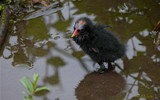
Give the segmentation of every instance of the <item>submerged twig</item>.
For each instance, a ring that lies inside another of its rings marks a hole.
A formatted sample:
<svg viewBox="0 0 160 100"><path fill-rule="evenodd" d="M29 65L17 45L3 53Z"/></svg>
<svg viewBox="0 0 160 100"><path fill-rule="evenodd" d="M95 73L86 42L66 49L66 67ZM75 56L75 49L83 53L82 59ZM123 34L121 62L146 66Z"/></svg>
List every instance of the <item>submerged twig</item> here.
<svg viewBox="0 0 160 100"><path fill-rule="evenodd" d="M160 44L160 32L157 32L157 38L155 48L156 50ZM160 27L160 21L158 21L158 22L154 28L153 31L158 31L158 30Z"/></svg>
<svg viewBox="0 0 160 100"><path fill-rule="evenodd" d="M157 31L160 26L160 21L159 21L154 28L153 31Z"/></svg>
<svg viewBox="0 0 160 100"><path fill-rule="evenodd" d="M160 44L160 33L159 31L158 35L155 48L157 49Z"/></svg>
<svg viewBox="0 0 160 100"><path fill-rule="evenodd" d="M50 6L44 7L36 11L31 13L23 18L23 20L28 20L39 17L45 15L46 15L57 12L59 10L61 10L61 6L59 2L55 2L55 3L48 5Z"/></svg>

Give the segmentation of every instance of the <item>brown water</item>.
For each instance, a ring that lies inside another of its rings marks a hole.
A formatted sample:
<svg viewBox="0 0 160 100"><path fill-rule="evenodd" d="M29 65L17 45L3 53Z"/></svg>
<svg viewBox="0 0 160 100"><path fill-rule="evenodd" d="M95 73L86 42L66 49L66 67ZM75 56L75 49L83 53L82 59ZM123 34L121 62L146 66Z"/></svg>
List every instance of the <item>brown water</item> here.
<svg viewBox="0 0 160 100"><path fill-rule="evenodd" d="M65 0L61 9L57 10L57 12L34 18L20 22L14 25L8 36L4 46L0 53L0 100L22 100L23 96L22 91L25 89L19 81L22 77L27 76L32 77L34 73L40 74L40 78L38 81L38 85L45 85L51 88L51 92L47 93L46 95L34 97L34 100L112 100L160 100L160 50L154 50L154 40L155 36L151 34L151 32L155 25L160 19L160 2L157 0L128 0L130 1L122 0L119 1L115 0L79 0L69 1ZM97 23L102 24L108 24L112 26L111 30L119 36L121 40L127 44L127 51L126 56L122 59L115 61L115 71L109 71L102 75L93 72L99 66L93 62L88 56L84 54L78 46L72 41L71 36L73 29L72 27L75 21L82 16L88 16Z"/></svg>

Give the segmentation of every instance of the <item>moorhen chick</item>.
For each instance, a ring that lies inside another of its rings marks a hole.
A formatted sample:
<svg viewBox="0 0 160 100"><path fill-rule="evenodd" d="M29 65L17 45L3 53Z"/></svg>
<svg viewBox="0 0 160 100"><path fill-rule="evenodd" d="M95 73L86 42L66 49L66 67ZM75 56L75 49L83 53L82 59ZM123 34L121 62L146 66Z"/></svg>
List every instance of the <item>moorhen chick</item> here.
<svg viewBox="0 0 160 100"><path fill-rule="evenodd" d="M90 19L86 17L82 17L75 22L74 27L74 32L72 35L73 40L80 46L85 53L89 55L92 60L96 62L100 65L99 73L104 73L105 69L104 61L108 63L108 69L113 68L113 67L111 63L112 61L113 63L116 59L120 58L125 55L125 50L126 52L125 46L118 38L106 29L105 28L109 26L97 25L93 24L91 20Z"/></svg>

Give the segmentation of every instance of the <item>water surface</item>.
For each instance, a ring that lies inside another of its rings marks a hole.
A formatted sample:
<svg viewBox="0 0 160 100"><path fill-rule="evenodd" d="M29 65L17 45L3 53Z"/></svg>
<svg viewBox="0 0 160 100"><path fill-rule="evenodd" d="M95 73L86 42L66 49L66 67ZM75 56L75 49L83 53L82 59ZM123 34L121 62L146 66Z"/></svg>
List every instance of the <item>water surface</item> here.
<svg viewBox="0 0 160 100"><path fill-rule="evenodd" d="M103 100L107 100L111 99L116 100L160 100L160 51L155 49L154 40L155 36L151 32L155 25L159 20L160 2L157 0L143 0L139 1L131 0L127 1L123 0L119 1L115 0L99 0L95 1L91 0L62 0L61 3L63 4L62 8L53 13L35 18L19 22L14 25L9 33L6 41L0 53L0 64L1 82L0 89L1 93L0 98L3 100L22 100L23 96L22 91L25 89L19 81L22 77L27 76L32 77L34 73L40 74L40 78L38 81L38 86L45 85L51 88L51 92L47 93L46 95L34 97L34 100ZM127 44L127 49L126 56L123 58L115 61L115 70L107 72L103 75L98 74L93 72L98 66L88 56L84 54L82 50L72 41L71 36L73 30L72 26L77 19L84 16L86 16L92 19L95 23L102 24L107 24L113 26L109 30L113 31L123 42Z"/></svg>

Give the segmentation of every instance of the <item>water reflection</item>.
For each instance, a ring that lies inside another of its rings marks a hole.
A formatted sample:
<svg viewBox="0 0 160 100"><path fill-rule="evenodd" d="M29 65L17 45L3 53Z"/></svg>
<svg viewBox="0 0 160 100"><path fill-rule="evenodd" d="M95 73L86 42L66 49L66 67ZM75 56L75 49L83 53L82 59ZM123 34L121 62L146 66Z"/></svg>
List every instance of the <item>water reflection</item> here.
<svg viewBox="0 0 160 100"><path fill-rule="evenodd" d="M76 89L76 93L75 93L78 99L79 100L109 100L113 99L116 95L121 95L124 93L120 93L124 90L125 86L125 81L121 75L115 72L109 71L102 75L95 72L89 74L85 76L85 78L81 81ZM116 98L119 99L124 99L122 98Z"/></svg>
<svg viewBox="0 0 160 100"><path fill-rule="evenodd" d="M92 86L96 88L98 87L97 91L102 92L102 97L104 93L105 94L100 84L102 80L97 77L101 77L104 78L104 83L107 84L105 90L108 91L105 98L113 98L116 100L120 100L117 98L121 98L121 100L136 99L143 98L156 100L160 99L160 67L160 52L155 50L154 51L153 39L151 36L150 32L159 19L160 13L156 13L160 11L160 5L159 1L150 0L146 2L145 0L140 1L136 1L132 0L131 1L101 0L96 1L90 0L68 0L62 1L63 9L57 11L57 13L52 14L20 22L15 24L10 31L10 33L6 41L4 48L2 48L0 55L1 65L7 69L2 69L2 76L13 77L18 82L21 77L18 76L23 76L29 73L38 72L42 77L40 84L48 85L53 91L45 96L35 98L38 100L42 99L45 100L55 99L66 100L75 100L77 95L77 98L81 100L81 95L85 95L84 89L89 89L89 85L83 86L88 83L93 82ZM111 30L117 34L128 46L128 50L125 58L115 61L115 72L109 72L104 75L100 76L96 73L92 73L88 74L88 72L91 72L96 69L93 67L93 63L88 56L84 54L78 46L73 42L71 38L72 28L73 23L81 16L88 16L92 19L97 23L102 24L108 24L112 26ZM9 90L12 92L14 91L14 87L12 86L8 87L5 83L11 83L13 85L12 80L8 80L2 77L2 87L7 87L1 90ZM7 100L12 99L17 99L15 95L19 96L23 89L19 89L19 93L15 94L10 98L4 93L2 93L2 99ZM21 70L22 67L31 69L31 72ZM16 70L11 69L16 65ZM114 93L112 95L108 95L108 93ZM94 96L98 97L99 93ZM116 83L120 84L118 87ZM114 80L110 79L114 77ZM75 89L76 86L78 86L76 90ZM87 76L84 78L85 74ZM119 80L121 82L116 82ZM80 85L78 83L81 81ZM75 90L76 92L76 97L75 94ZM87 82L83 84L83 82ZM112 84L109 82L113 82ZM90 96L86 96L89 98Z"/></svg>

